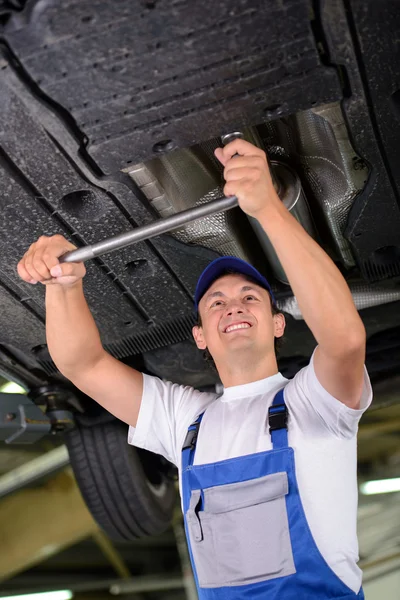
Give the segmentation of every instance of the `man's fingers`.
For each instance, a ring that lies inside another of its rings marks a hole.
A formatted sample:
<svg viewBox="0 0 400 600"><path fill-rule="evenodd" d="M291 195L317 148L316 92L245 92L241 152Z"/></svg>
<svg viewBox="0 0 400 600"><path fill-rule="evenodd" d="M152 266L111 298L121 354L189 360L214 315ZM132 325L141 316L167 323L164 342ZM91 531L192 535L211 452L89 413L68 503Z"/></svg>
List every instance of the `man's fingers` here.
<svg viewBox="0 0 400 600"><path fill-rule="evenodd" d="M77 263L62 263L53 266L50 271L51 275L54 277L69 276L74 275L74 270L75 272Z"/></svg>
<svg viewBox="0 0 400 600"><path fill-rule="evenodd" d="M225 166L226 162L230 159L224 157L223 148L216 148L214 152L214 153L216 157L223 166Z"/></svg>
<svg viewBox="0 0 400 600"><path fill-rule="evenodd" d="M64 283L63 277L72 277L79 278L83 277L86 271L83 263L62 263L56 265L51 268L50 272L51 276L57 278L60 283Z"/></svg>
<svg viewBox="0 0 400 600"><path fill-rule="evenodd" d="M227 160L225 166L223 173L224 178L227 179L227 176L231 169L244 168L251 165L253 162L253 157L244 157L238 155Z"/></svg>
<svg viewBox="0 0 400 600"><path fill-rule="evenodd" d="M227 161L224 170L224 178L227 179L229 174L232 169L243 168L253 168L264 169L267 167L267 163L266 159L259 156L253 155L249 156L235 156Z"/></svg>
<svg viewBox="0 0 400 600"><path fill-rule="evenodd" d="M47 249L43 252L43 253L41 257L48 270L50 275L50 273L52 268L58 265L59 261L57 257Z"/></svg>
<svg viewBox="0 0 400 600"><path fill-rule="evenodd" d="M34 268L37 272L41 274L42 280L46 280L51 278L50 271L48 267L44 258L45 251L38 249L34 254L32 260L32 264Z"/></svg>
<svg viewBox="0 0 400 600"><path fill-rule="evenodd" d="M37 283L37 280L33 279L32 277L28 272L24 265L24 259L23 259L18 263L17 267L17 271L20 277L25 281L32 284Z"/></svg>
<svg viewBox="0 0 400 600"><path fill-rule="evenodd" d="M225 181L237 181L241 179L251 179L255 180L259 177L261 172L259 168L255 167L250 167L246 166L241 168L232 168L224 175Z"/></svg>
<svg viewBox="0 0 400 600"><path fill-rule="evenodd" d="M25 258L24 264L25 268L28 272L32 280L41 281L42 279L46 279L48 277L43 277L41 273L37 270L36 269L33 263L34 252L28 252Z"/></svg>
<svg viewBox="0 0 400 600"><path fill-rule="evenodd" d="M224 192L225 196L233 196L233 195L237 196L240 200L244 199L252 188L253 182L251 179L242 179L241 177L240 181L231 181L226 183L224 187Z"/></svg>
<svg viewBox="0 0 400 600"><path fill-rule="evenodd" d="M266 155L264 151L258 148L252 144L242 139L235 139L224 147L222 148L217 148L215 151L215 155L218 160L225 166L226 162L230 159L236 154L243 156L256 156L265 158Z"/></svg>
<svg viewBox="0 0 400 600"><path fill-rule="evenodd" d="M53 253L58 257L59 257L68 252L77 249L77 247L69 242L62 236L59 234L55 234L51 239L52 247L54 251Z"/></svg>
<svg viewBox="0 0 400 600"><path fill-rule="evenodd" d="M65 285L69 285L74 283L80 279L85 275L86 271L83 263L65 263L59 264L57 260L57 264L53 266L50 270L51 279L41 282L47 285L58 284Z"/></svg>

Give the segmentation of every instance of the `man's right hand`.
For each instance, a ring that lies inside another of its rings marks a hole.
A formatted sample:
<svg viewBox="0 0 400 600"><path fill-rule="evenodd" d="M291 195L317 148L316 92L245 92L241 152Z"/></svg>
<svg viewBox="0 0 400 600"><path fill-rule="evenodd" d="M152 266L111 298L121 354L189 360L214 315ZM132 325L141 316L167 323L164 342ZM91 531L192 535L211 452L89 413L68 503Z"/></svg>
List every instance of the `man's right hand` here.
<svg viewBox="0 0 400 600"><path fill-rule="evenodd" d="M87 272L83 263L59 263L59 257L69 251L75 250L77 248L62 236L58 234L50 237L46 236L42 236L34 243L30 247L18 264L17 269L19 276L25 281L32 284L41 283L45 285L59 284L65 286L71 286L84 277Z"/></svg>

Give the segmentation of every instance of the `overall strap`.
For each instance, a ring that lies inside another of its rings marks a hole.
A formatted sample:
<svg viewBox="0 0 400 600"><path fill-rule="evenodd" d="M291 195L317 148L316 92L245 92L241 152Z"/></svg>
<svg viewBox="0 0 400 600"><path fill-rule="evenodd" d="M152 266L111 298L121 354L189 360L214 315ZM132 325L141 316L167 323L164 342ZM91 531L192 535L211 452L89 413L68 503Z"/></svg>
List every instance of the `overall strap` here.
<svg viewBox="0 0 400 600"><path fill-rule="evenodd" d="M272 404L268 411L269 417L269 429L271 436L273 449L288 448L288 441L287 426L288 412L284 398L284 388L275 395L275 396Z"/></svg>
<svg viewBox="0 0 400 600"><path fill-rule="evenodd" d="M204 412L196 419L194 423L189 426L187 434L183 445L182 452L182 471L188 467L193 465L196 444L199 430L202 418L203 418Z"/></svg>

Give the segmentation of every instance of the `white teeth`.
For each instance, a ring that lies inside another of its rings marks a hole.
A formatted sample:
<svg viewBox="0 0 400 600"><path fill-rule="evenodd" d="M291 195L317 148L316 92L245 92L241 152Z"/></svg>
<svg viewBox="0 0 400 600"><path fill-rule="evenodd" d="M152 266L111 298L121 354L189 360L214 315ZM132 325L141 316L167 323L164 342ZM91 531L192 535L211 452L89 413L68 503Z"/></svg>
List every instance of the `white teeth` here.
<svg viewBox="0 0 400 600"><path fill-rule="evenodd" d="M246 323L241 323L239 324L230 326L226 328L225 333L227 333L235 330L240 329L250 328L250 325Z"/></svg>

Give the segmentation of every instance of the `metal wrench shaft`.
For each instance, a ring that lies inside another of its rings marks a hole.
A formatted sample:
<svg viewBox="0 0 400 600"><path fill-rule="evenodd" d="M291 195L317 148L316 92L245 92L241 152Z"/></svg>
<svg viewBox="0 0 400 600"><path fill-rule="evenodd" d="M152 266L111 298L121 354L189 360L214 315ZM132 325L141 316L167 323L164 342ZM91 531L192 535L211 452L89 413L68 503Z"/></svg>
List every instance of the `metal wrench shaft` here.
<svg viewBox="0 0 400 600"><path fill-rule="evenodd" d="M205 204L178 213L169 217L155 221L144 226L138 228L94 244L80 248L62 255L59 259L60 263L69 262L82 262L125 247L154 237L168 232L201 218L225 211L238 206L238 200L236 196L231 196L211 201Z"/></svg>

